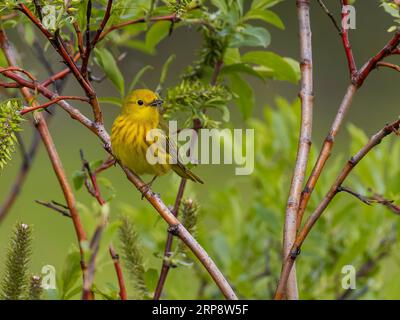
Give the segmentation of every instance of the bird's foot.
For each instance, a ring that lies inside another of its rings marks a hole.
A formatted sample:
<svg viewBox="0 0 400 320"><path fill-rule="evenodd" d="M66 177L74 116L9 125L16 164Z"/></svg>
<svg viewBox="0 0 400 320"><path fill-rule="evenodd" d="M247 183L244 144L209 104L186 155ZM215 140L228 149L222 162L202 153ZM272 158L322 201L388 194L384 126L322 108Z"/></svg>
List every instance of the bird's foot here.
<svg viewBox="0 0 400 320"><path fill-rule="evenodd" d="M139 191L142 193L141 200L143 200L145 196L150 190L151 185L149 184L146 184L142 185L140 188L139 186Z"/></svg>
<svg viewBox="0 0 400 320"><path fill-rule="evenodd" d="M150 190L151 193L150 187L151 189L151 186L156 179L157 177L158 176L154 176L152 180L148 183L143 185L140 187L139 186L139 190L142 194L141 200L142 198L142 201L145 196Z"/></svg>

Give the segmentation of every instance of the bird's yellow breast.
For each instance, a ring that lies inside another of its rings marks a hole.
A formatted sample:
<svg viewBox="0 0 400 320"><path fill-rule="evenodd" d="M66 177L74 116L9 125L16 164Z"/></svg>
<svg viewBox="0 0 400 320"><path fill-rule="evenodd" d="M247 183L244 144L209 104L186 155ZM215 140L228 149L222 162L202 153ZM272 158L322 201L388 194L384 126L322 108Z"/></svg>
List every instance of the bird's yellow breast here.
<svg viewBox="0 0 400 320"><path fill-rule="evenodd" d="M111 139L113 154L126 166L138 174L144 174L161 175L169 171L171 167L168 163L162 164L151 164L148 162L146 157L147 151L152 142L146 140L147 134L149 131L158 127L158 117L143 117L139 118L121 114L115 121L112 128Z"/></svg>

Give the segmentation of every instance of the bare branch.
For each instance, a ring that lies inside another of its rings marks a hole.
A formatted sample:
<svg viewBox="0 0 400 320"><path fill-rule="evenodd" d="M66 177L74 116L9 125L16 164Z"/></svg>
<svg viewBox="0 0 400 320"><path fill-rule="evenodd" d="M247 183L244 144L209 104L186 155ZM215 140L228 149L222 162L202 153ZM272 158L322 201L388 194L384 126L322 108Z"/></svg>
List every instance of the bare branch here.
<svg viewBox="0 0 400 320"><path fill-rule="evenodd" d="M309 1L297 0L300 45L301 87L300 93L302 113L301 120L301 124L295 168L293 174L286 208L283 241L283 257L287 256L295 240L297 231L297 214L308 162L311 143L313 112L313 103L314 99L313 90L313 77L312 36L310 20L310 5ZM286 291L286 297L291 300L298 299L298 292L295 268L293 268L288 281Z"/></svg>
<svg viewBox="0 0 400 320"><path fill-rule="evenodd" d="M400 120L397 120L387 125L370 138L369 140L359 152L348 161L341 171L336 180L327 193L324 198L307 220L303 227L298 234L289 255L285 258L285 262L282 271L281 275L275 295L274 299L282 299L288 278L292 267L296 259L300 253L301 246L311 230L319 218L339 191L344 181L357 164L376 146L387 136L398 131L399 130L400 124Z"/></svg>

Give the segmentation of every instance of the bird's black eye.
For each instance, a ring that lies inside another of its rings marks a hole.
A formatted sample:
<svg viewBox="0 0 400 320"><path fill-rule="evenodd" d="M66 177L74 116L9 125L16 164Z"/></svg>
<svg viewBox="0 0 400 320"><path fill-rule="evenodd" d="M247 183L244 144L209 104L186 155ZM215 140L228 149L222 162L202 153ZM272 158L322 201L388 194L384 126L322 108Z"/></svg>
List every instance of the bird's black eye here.
<svg viewBox="0 0 400 320"><path fill-rule="evenodd" d="M139 106L142 106L144 104L143 100L138 100L137 102Z"/></svg>

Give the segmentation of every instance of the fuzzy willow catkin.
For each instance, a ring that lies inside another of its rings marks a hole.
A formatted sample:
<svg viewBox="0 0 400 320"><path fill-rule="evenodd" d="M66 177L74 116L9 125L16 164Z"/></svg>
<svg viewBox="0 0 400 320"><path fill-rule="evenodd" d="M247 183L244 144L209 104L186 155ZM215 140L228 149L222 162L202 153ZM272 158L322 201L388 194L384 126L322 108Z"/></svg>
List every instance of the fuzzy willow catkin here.
<svg viewBox="0 0 400 320"><path fill-rule="evenodd" d="M0 103L0 169L3 169L6 164L11 158L11 154L14 152L17 141L15 133L21 130L20 125L22 119L18 111L20 110L21 106L19 101L15 99L11 99Z"/></svg>
<svg viewBox="0 0 400 320"><path fill-rule="evenodd" d="M18 223L16 226L8 248L5 264L5 273L3 276L1 283L1 298L5 300L21 300L25 298L29 287L28 267L31 257L32 234L31 227L23 223Z"/></svg>

